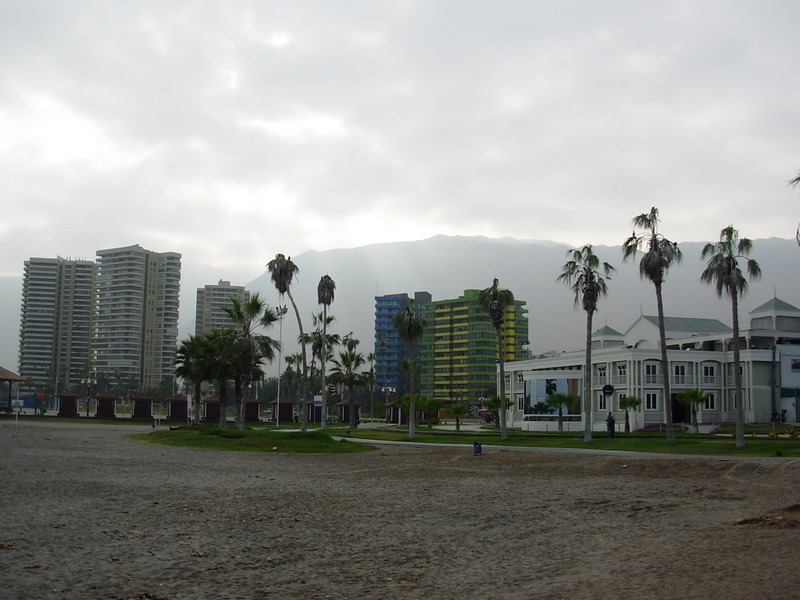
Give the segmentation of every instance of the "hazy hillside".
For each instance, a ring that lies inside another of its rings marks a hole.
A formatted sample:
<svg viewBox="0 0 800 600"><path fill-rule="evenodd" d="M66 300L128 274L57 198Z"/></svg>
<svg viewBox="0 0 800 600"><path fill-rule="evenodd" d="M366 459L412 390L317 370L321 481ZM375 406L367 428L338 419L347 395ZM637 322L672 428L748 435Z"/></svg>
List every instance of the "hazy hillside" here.
<svg viewBox="0 0 800 600"><path fill-rule="evenodd" d="M520 299L528 301L531 348L536 352L582 347L586 314L573 308L573 299L568 289L556 283L568 247L546 242L522 242L518 240L438 236L423 241L372 245L354 249L304 253L293 258L300 269L300 278L293 292L308 328L311 312L316 310L316 286L321 275L328 273L337 283L336 296L331 312L337 317L336 330L341 333L351 331L371 349L374 313L374 295L428 290L436 299L457 297L464 289L488 287L495 276ZM596 328L606 324L624 333L640 313L656 314L653 285L640 280L636 263L622 263L621 247L595 247L596 254L618 268L609 285L609 295L601 303L595 318ZM714 317L731 324L728 301L717 299L713 289L698 280L704 265L699 257L703 243L683 243L684 262L670 272L664 287L665 312L670 316ZM794 276L800 265L800 250L794 240L772 239L754 241L754 257L760 262L764 275L762 280L753 283L749 293L741 303L743 324L747 312L774 296L773 292L786 301L800 307L800 281ZM246 286L273 301L276 293L266 273ZM288 315L284 325L284 342L296 339L297 330L293 315Z"/></svg>
<svg viewBox="0 0 800 600"><path fill-rule="evenodd" d="M336 296L331 311L336 316L335 331L342 333L352 331L362 342L361 350L371 351L374 314L374 297L378 295L426 290L436 299L458 297L465 289L488 287L495 276L520 299L527 301L529 311L531 348L536 352L580 348L583 342L585 314L574 310L570 291L555 281L565 260L568 247L550 242L531 242L502 238L437 236L423 241L377 244L356 248L321 252L311 251L292 257L301 271L294 291L306 328L310 327L311 313L319 309L316 303L316 287L322 275L329 274L336 282ZM794 240L772 238L754 241L754 257L761 265L764 278L751 284L750 292L741 303L743 325L748 322L746 313L772 297L773 293L800 308L800 250ZM620 247L599 247L594 249L602 259L613 264L618 270L609 283L609 296L601 302L595 321L595 328L606 324L624 333L640 313L656 314L653 286L640 280L636 263L622 263ZM685 261L670 272L664 287L665 310L668 315L718 318L727 324L731 323L729 302L716 298L714 290L698 281L703 265L699 258L703 243L681 243ZM5 316L1 325L0 365L16 370L17 360L21 277L1 277L0 282L0 302ZM279 300L266 272L247 284L248 289L260 292L273 305ZM298 337L295 316L290 313L285 320L283 338L287 352L295 351L291 344ZM182 314L181 338L193 331L193 314ZM183 295L194 295L196 290L183 288ZM277 338L277 329L269 333Z"/></svg>

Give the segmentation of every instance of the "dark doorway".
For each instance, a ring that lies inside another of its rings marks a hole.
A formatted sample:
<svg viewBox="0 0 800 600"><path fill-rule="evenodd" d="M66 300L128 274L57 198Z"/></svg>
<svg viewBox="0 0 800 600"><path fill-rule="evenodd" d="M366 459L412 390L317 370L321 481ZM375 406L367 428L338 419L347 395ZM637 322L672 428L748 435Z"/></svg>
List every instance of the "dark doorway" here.
<svg viewBox="0 0 800 600"><path fill-rule="evenodd" d="M671 401L672 411L673 423L691 423L691 416L687 406L677 400L677 395L672 394L672 403Z"/></svg>

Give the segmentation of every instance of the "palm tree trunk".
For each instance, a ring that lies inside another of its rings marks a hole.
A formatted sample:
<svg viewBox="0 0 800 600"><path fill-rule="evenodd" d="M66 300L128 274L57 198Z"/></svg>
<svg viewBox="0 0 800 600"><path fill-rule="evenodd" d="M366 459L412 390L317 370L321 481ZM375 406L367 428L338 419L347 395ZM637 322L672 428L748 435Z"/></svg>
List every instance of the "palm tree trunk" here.
<svg viewBox="0 0 800 600"><path fill-rule="evenodd" d="M290 289L287 289L287 293L295 313L299 329L299 337L301 341L302 357L302 371L300 407L302 412L301 427L301 432L306 432L308 425L308 416L309 408L307 400L308 392L308 369L306 347L304 332L300 315L299 310Z"/></svg>
<svg viewBox="0 0 800 600"><path fill-rule="evenodd" d="M323 304L323 320L321 360L321 389L322 401L320 423L320 428L325 429L327 425L326 383L326 373L327 343L326 339L327 331L327 305Z"/></svg>
<svg viewBox="0 0 800 600"><path fill-rule="evenodd" d="M731 297L732 311L733 333L734 373L735 396L736 406L736 437L735 444L737 448L741 448L745 446L744 433L744 404L742 380L740 357L739 323L738 312L738 297L736 292L732 290Z"/></svg>
<svg viewBox="0 0 800 600"><path fill-rule="evenodd" d="M349 422L350 428L353 429L357 428L357 424L355 406L353 394L353 388L349 386L348 391L348 402Z"/></svg>
<svg viewBox="0 0 800 600"><path fill-rule="evenodd" d="M200 422L200 400L202 392L202 382L197 384L196 384L194 392L195 392L194 405L194 424L199 426Z"/></svg>
<svg viewBox="0 0 800 600"><path fill-rule="evenodd" d="M629 413L627 409L625 411L625 421L624 432L626 433L630 433L630 422Z"/></svg>
<svg viewBox="0 0 800 600"><path fill-rule="evenodd" d="M409 439L414 439L416 427L415 384L415 372L416 350L413 341L409 350L409 412L408 417Z"/></svg>
<svg viewBox="0 0 800 600"><path fill-rule="evenodd" d="M656 293L660 342L664 398L664 412L666 424L666 438L668 442L674 442L674 430L672 414L672 400L670 390L670 384L669 361L668 363L663 308L661 284L656 284L655 289Z"/></svg>
<svg viewBox="0 0 800 600"><path fill-rule="evenodd" d="M592 442L592 354L591 339L593 315L593 311L587 311L587 316L585 340L584 388L583 393L584 425L584 442Z"/></svg>
<svg viewBox="0 0 800 600"><path fill-rule="evenodd" d="M221 429L227 427L227 419L226 415L227 403L227 382L221 380L219 383L220 390L219 391L219 417L218 424Z"/></svg>
<svg viewBox="0 0 800 600"><path fill-rule="evenodd" d="M497 332L498 353L500 369L500 412L499 417L501 440L507 440L507 424L506 413L507 407L505 383L504 353L502 331L498 327Z"/></svg>

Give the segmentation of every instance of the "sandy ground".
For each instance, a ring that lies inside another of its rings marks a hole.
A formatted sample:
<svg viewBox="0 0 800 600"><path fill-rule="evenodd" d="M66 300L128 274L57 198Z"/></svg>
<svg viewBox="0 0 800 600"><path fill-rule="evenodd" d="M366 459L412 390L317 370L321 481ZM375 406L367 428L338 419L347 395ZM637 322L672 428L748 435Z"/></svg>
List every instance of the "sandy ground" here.
<svg viewBox="0 0 800 600"><path fill-rule="evenodd" d="M383 446L372 452L349 455L241 454L157 446L127 439L124 434L149 428L47 423L0 421L2 525L0 529L0 598L160 599L453 599L800 598L800 510L788 508L800 501L800 459L688 459L484 448L483 457L473 457L471 449Z"/></svg>

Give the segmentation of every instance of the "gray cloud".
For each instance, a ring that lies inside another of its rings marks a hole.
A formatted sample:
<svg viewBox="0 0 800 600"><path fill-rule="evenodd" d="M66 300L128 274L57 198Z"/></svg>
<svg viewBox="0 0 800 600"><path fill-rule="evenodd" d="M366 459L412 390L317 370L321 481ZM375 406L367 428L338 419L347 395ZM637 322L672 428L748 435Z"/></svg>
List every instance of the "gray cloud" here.
<svg viewBox="0 0 800 600"><path fill-rule="evenodd" d="M311 3L255 2L4 2L0 9L0 194L7 209L2 224L2 275L17 275L29 256L93 256L95 249L135 243L184 253L184 303L193 298L193 288L226 277L239 284L253 278L274 254L425 237L437 233L548 239L574 244L619 244L629 232L630 217L659 206L667 235L680 241L715 239L721 227L734 222L747 237L792 237L798 196L785 183L800 167L800 127L795 115L800 96L793 71L800 47L796 30L800 7L790 2L559 2L379 2Z"/></svg>

